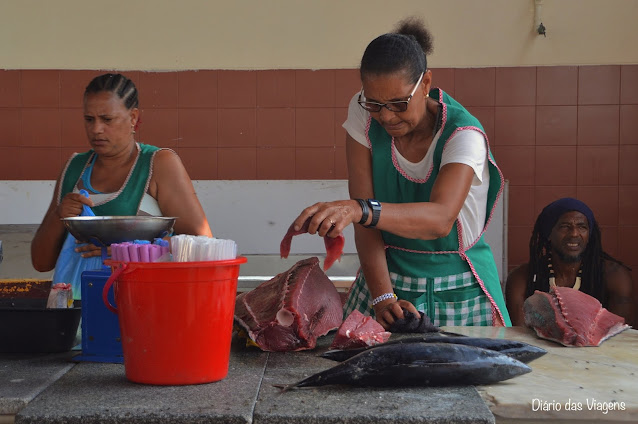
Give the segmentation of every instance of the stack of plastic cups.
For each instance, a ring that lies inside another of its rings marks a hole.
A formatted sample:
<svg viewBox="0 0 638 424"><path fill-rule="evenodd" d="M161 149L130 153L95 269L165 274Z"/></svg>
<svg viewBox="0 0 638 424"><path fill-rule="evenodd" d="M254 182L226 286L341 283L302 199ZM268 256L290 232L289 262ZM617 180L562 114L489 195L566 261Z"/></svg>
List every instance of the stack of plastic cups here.
<svg viewBox="0 0 638 424"><path fill-rule="evenodd" d="M173 261L178 262L216 261L234 259L237 257L237 248L236 243L232 240L219 239L202 236L176 235L171 238L171 250L173 257Z"/></svg>
<svg viewBox="0 0 638 424"><path fill-rule="evenodd" d="M157 262L165 259L169 252L168 243L161 245L156 243L152 244L148 241L144 240L135 240L137 241L112 244L111 247L111 257L113 261L130 262Z"/></svg>

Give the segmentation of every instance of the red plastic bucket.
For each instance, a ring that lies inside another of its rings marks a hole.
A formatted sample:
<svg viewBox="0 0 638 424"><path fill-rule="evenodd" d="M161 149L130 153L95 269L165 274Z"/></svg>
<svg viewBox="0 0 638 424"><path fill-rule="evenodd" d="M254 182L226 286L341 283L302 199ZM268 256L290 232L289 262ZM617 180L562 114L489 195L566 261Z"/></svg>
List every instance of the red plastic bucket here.
<svg viewBox="0 0 638 424"><path fill-rule="evenodd" d="M119 319L126 377L132 382L160 385L182 385L206 383L221 380L227 376L229 361L235 301L240 264L247 262L245 256L233 260L202 262L170 262L152 263L107 261L113 271L103 290L103 300L107 307L118 315ZM117 309L108 303L107 294L113 283Z"/></svg>

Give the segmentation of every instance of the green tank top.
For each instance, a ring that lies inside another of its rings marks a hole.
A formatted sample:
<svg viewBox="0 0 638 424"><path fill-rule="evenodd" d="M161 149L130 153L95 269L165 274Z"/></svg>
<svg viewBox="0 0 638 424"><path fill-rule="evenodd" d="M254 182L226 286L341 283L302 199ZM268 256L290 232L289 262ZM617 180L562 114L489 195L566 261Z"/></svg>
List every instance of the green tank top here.
<svg viewBox="0 0 638 424"><path fill-rule="evenodd" d="M403 276L432 278L471 271L491 303L493 311L503 325L512 326L506 307L495 262L490 248L484 239L484 233L487 228L503 186L503 178L490 151L485 133L479 121L474 117L461 105L440 89L433 89L430 93L431 98L441 103L441 134L435 146L432 169L424 180L416 180L409 177L400 169L393 157L393 139L376 120L370 118L368 125L367 135L371 145L374 193L376 199L382 202L395 203L429 202L432 189L440 168L443 149L447 141L459 130L470 129L476 130L483 134L488 151L490 182L488 192L486 221L479 239L470 246L464 246L459 220L456 221L450 233L445 237L434 240L422 240L405 238L382 230L382 236L387 247L386 254L389 271Z"/></svg>
<svg viewBox="0 0 638 424"><path fill-rule="evenodd" d="M114 198L103 204L91 208L96 215L105 216L133 216L137 214L141 203L142 198L146 190L151 177L151 167L153 156L160 148L154 146L138 143L139 151L136 161L124 185ZM69 160L64 171L62 180L58 196L58 203L68 193L72 191L80 179L82 174L91 161L95 153L92 149L87 152L77 154Z"/></svg>

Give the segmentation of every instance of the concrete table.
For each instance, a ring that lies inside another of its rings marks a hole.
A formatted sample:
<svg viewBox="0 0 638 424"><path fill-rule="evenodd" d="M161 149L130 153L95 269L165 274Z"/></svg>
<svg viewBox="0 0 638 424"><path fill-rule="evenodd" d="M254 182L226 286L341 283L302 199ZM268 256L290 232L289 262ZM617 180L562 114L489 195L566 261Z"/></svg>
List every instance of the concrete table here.
<svg viewBox="0 0 638 424"><path fill-rule="evenodd" d="M126 379L124 364L80 363L19 413L15 419L15 423L67 423L71 424L152 423L250 423L268 356L266 353L233 353L228 377L221 381L208 384L180 386L155 386L132 383Z"/></svg>
<svg viewBox="0 0 638 424"><path fill-rule="evenodd" d="M13 416L21 410L38 395L60 378L75 365L69 359L76 353L68 352L66 353L45 355L41 354L24 355L12 354L0 354L0 422L10 422ZM8 322L3 325L10 325Z"/></svg>
<svg viewBox="0 0 638 424"><path fill-rule="evenodd" d="M495 385L441 388L368 388L329 386L292 390L282 393L274 384L290 384L335 364L317 355L326 349L332 337L322 338L316 351L269 353L241 346L238 340L234 341L228 378L215 383L186 386L154 386L131 383L126 379L124 365L83 363L73 365L68 356L58 355L15 358L0 357L0 419L14 420L18 423L263 423L271 424L288 423L318 424L323 423L509 423L638 422L638 330L628 330L606 341L600 347L571 348L537 338L533 331L525 328L450 327L445 330L474 336L520 340L545 348L549 353L531 363L533 372Z"/></svg>
<svg viewBox="0 0 638 424"><path fill-rule="evenodd" d="M540 422L551 423L573 423L638 422L638 330L629 329L605 341L599 347L566 347L551 341L539 339L531 329L520 327L505 328L483 327L453 327L455 332L478 337L503 338L522 341L544 348L549 353L530 363L532 372L498 384L478 387L479 393L488 404L497 422L523 424Z"/></svg>
<svg viewBox="0 0 638 424"><path fill-rule="evenodd" d="M369 388L338 386L327 386L292 390L282 393L274 384L290 384L331 367L337 363L317 356L317 352L301 352L292 354L270 354L268 365L263 380L254 416L254 423L281 424L341 423L348 424L393 423L491 423L495 420L488 409L473 386L441 388Z"/></svg>
<svg viewBox="0 0 638 424"><path fill-rule="evenodd" d="M239 346L239 341L234 340L228 377L221 381L208 384L184 386L154 386L131 383L126 379L124 365L113 364L79 363L18 413L15 418L15 423L84 423L272 423L353 423L494 423L494 418L474 387L377 389L349 387L327 387L293 390L283 393L272 384L290 384L311 374L333 366L333 362L316 355L327 348L333 337L321 339L321 345L314 351L282 353L267 353Z"/></svg>

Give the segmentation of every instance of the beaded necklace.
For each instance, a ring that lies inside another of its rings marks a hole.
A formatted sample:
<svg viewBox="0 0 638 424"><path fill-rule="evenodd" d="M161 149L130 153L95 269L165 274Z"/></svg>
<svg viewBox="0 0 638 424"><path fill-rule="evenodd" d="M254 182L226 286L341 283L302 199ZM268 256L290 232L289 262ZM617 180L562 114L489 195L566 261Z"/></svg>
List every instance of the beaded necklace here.
<svg viewBox="0 0 638 424"><path fill-rule="evenodd" d="M554 272L552 264L552 259L551 254L548 258L549 283L550 288L551 287L555 287L556 285ZM578 290L579 290L581 285L582 269L582 264L580 268L574 284L573 289Z"/></svg>

